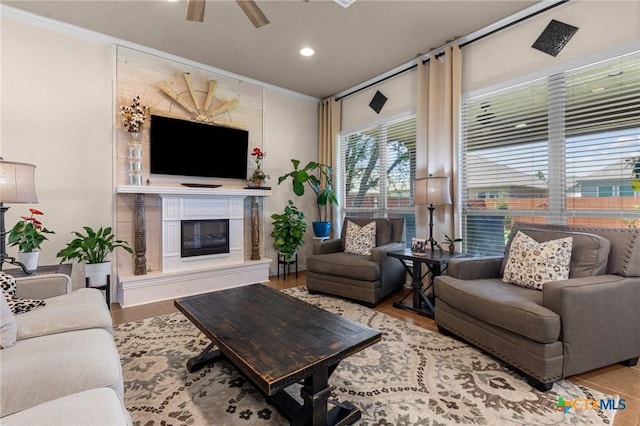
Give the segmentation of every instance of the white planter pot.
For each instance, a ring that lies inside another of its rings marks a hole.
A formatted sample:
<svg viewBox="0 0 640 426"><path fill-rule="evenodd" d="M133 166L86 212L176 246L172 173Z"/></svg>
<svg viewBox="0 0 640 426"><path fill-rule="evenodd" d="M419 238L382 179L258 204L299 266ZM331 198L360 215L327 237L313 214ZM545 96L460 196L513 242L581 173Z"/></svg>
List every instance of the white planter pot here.
<svg viewBox="0 0 640 426"><path fill-rule="evenodd" d="M39 255L40 253L41 252L37 251L32 252L18 252L18 259L21 263L25 265L25 267L28 272L32 272L36 270L38 266Z"/></svg>
<svg viewBox="0 0 640 426"><path fill-rule="evenodd" d="M103 286L107 284L107 275L111 275L111 260L106 262L93 264L84 264L84 269L85 279L88 279L88 287L99 287Z"/></svg>

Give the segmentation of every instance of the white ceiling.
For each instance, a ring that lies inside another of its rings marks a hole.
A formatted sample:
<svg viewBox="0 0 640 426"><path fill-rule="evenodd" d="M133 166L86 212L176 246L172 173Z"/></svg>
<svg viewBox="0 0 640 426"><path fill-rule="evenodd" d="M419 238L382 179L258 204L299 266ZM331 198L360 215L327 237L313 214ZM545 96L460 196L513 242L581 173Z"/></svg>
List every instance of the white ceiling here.
<svg viewBox="0 0 640 426"><path fill-rule="evenodd" d="M260 81L318 98L334 95L384 73L458 37L466 35L531 6L540 1L509 0L385 1L359 0L346 9L331 0L255 0L271 23L258 29L254 28L234 0L207 0L204 23L186 21L186 1L140 0L2 1L3 4L169 53ZM308 45L316 50L315 56L307 58L298 54L299 49Z"/></svg>

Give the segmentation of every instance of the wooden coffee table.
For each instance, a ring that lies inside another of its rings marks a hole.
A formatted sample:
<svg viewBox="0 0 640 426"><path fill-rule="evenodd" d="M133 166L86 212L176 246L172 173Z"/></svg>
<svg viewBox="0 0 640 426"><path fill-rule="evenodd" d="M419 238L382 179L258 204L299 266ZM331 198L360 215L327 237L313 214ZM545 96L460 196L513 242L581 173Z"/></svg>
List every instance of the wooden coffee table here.
<svg viewBox="0 0 640 426"><path fill-rule="evenodd" d="M360 410L348 402L331 402L332 408L328 409L330 390L327 381L341 360L381 340L380 332L343 317L314 306L262 284L255 284L175 300L174 305L213 342L200 354L188 361L187 367L190 373L225 356L255 384L292 424L335 425L351 424L361 417ZM300 403L285 391L286 387L299 382L303 383L300 393L304 403Z"/></svg>

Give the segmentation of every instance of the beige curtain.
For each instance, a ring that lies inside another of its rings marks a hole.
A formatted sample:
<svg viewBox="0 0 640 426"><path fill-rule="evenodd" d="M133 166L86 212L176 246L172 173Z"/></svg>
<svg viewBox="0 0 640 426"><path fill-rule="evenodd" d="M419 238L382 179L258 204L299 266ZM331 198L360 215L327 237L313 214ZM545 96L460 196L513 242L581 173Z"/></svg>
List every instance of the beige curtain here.
<svg viewBox="0 0 640 426"><path fill-rule="evenodd" d="M334 169L333 174L334 191L336 191L336 183L337 170L335 170L337 162L337 146L339 138L341 118L341 111L342 101L337 101L332 98L328 98L321 101L319 105L318 122L319 133L318 142L318 162L331 166ZM332 234L337 236L336 231L340 225L335 220L338 216L336 207L327 210L327 220L332 222Z"/></svg>
<svg viewBox="0 0 640 426"><path fill-rule="evenodd" d="M442 241L445 234L457 237L461 236L459 174L457 165L460 119L462 67L460 46L454 44L444 49L444 54L430 60L425 64L420 63L418 70L418 87L417 124L418 160L417 178L426 177L430 174L437 176L451 176L453 206L437 206L434 216L434 238L438 241ZM426 208L421 207L416 212L417 225L424 230L428 223Z"/></svg>

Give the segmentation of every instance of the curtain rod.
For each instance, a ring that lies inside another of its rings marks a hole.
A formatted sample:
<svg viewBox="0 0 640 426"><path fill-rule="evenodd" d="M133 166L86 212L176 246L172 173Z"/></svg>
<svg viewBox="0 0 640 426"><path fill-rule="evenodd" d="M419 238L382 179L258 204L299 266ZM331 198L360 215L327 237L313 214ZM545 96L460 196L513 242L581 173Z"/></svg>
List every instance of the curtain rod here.
<svg viewBox="0 0 640 426"><path fill-rule="evenodd" d="M533 11L517 19L513 19L516 14L509 18L504 18L509 20L509 21L493 29L491 25L468 35L457 39L444 45L432 50L424 55L426 58L422 60L423 65L429 61L431 56L437 58L445 54L442 50L459 41L459 46L462 47L468 45L485 37L505 29L513 25L517 24L560 5L568 2L570 0L558 0L548 6ZM390 74L373 81L344 94L340 94L334 99L337 101L362 91L382 82L397 76L403 73L411 70L417 67L416 58L409 65L396 71L392 70Z"/></svg>

